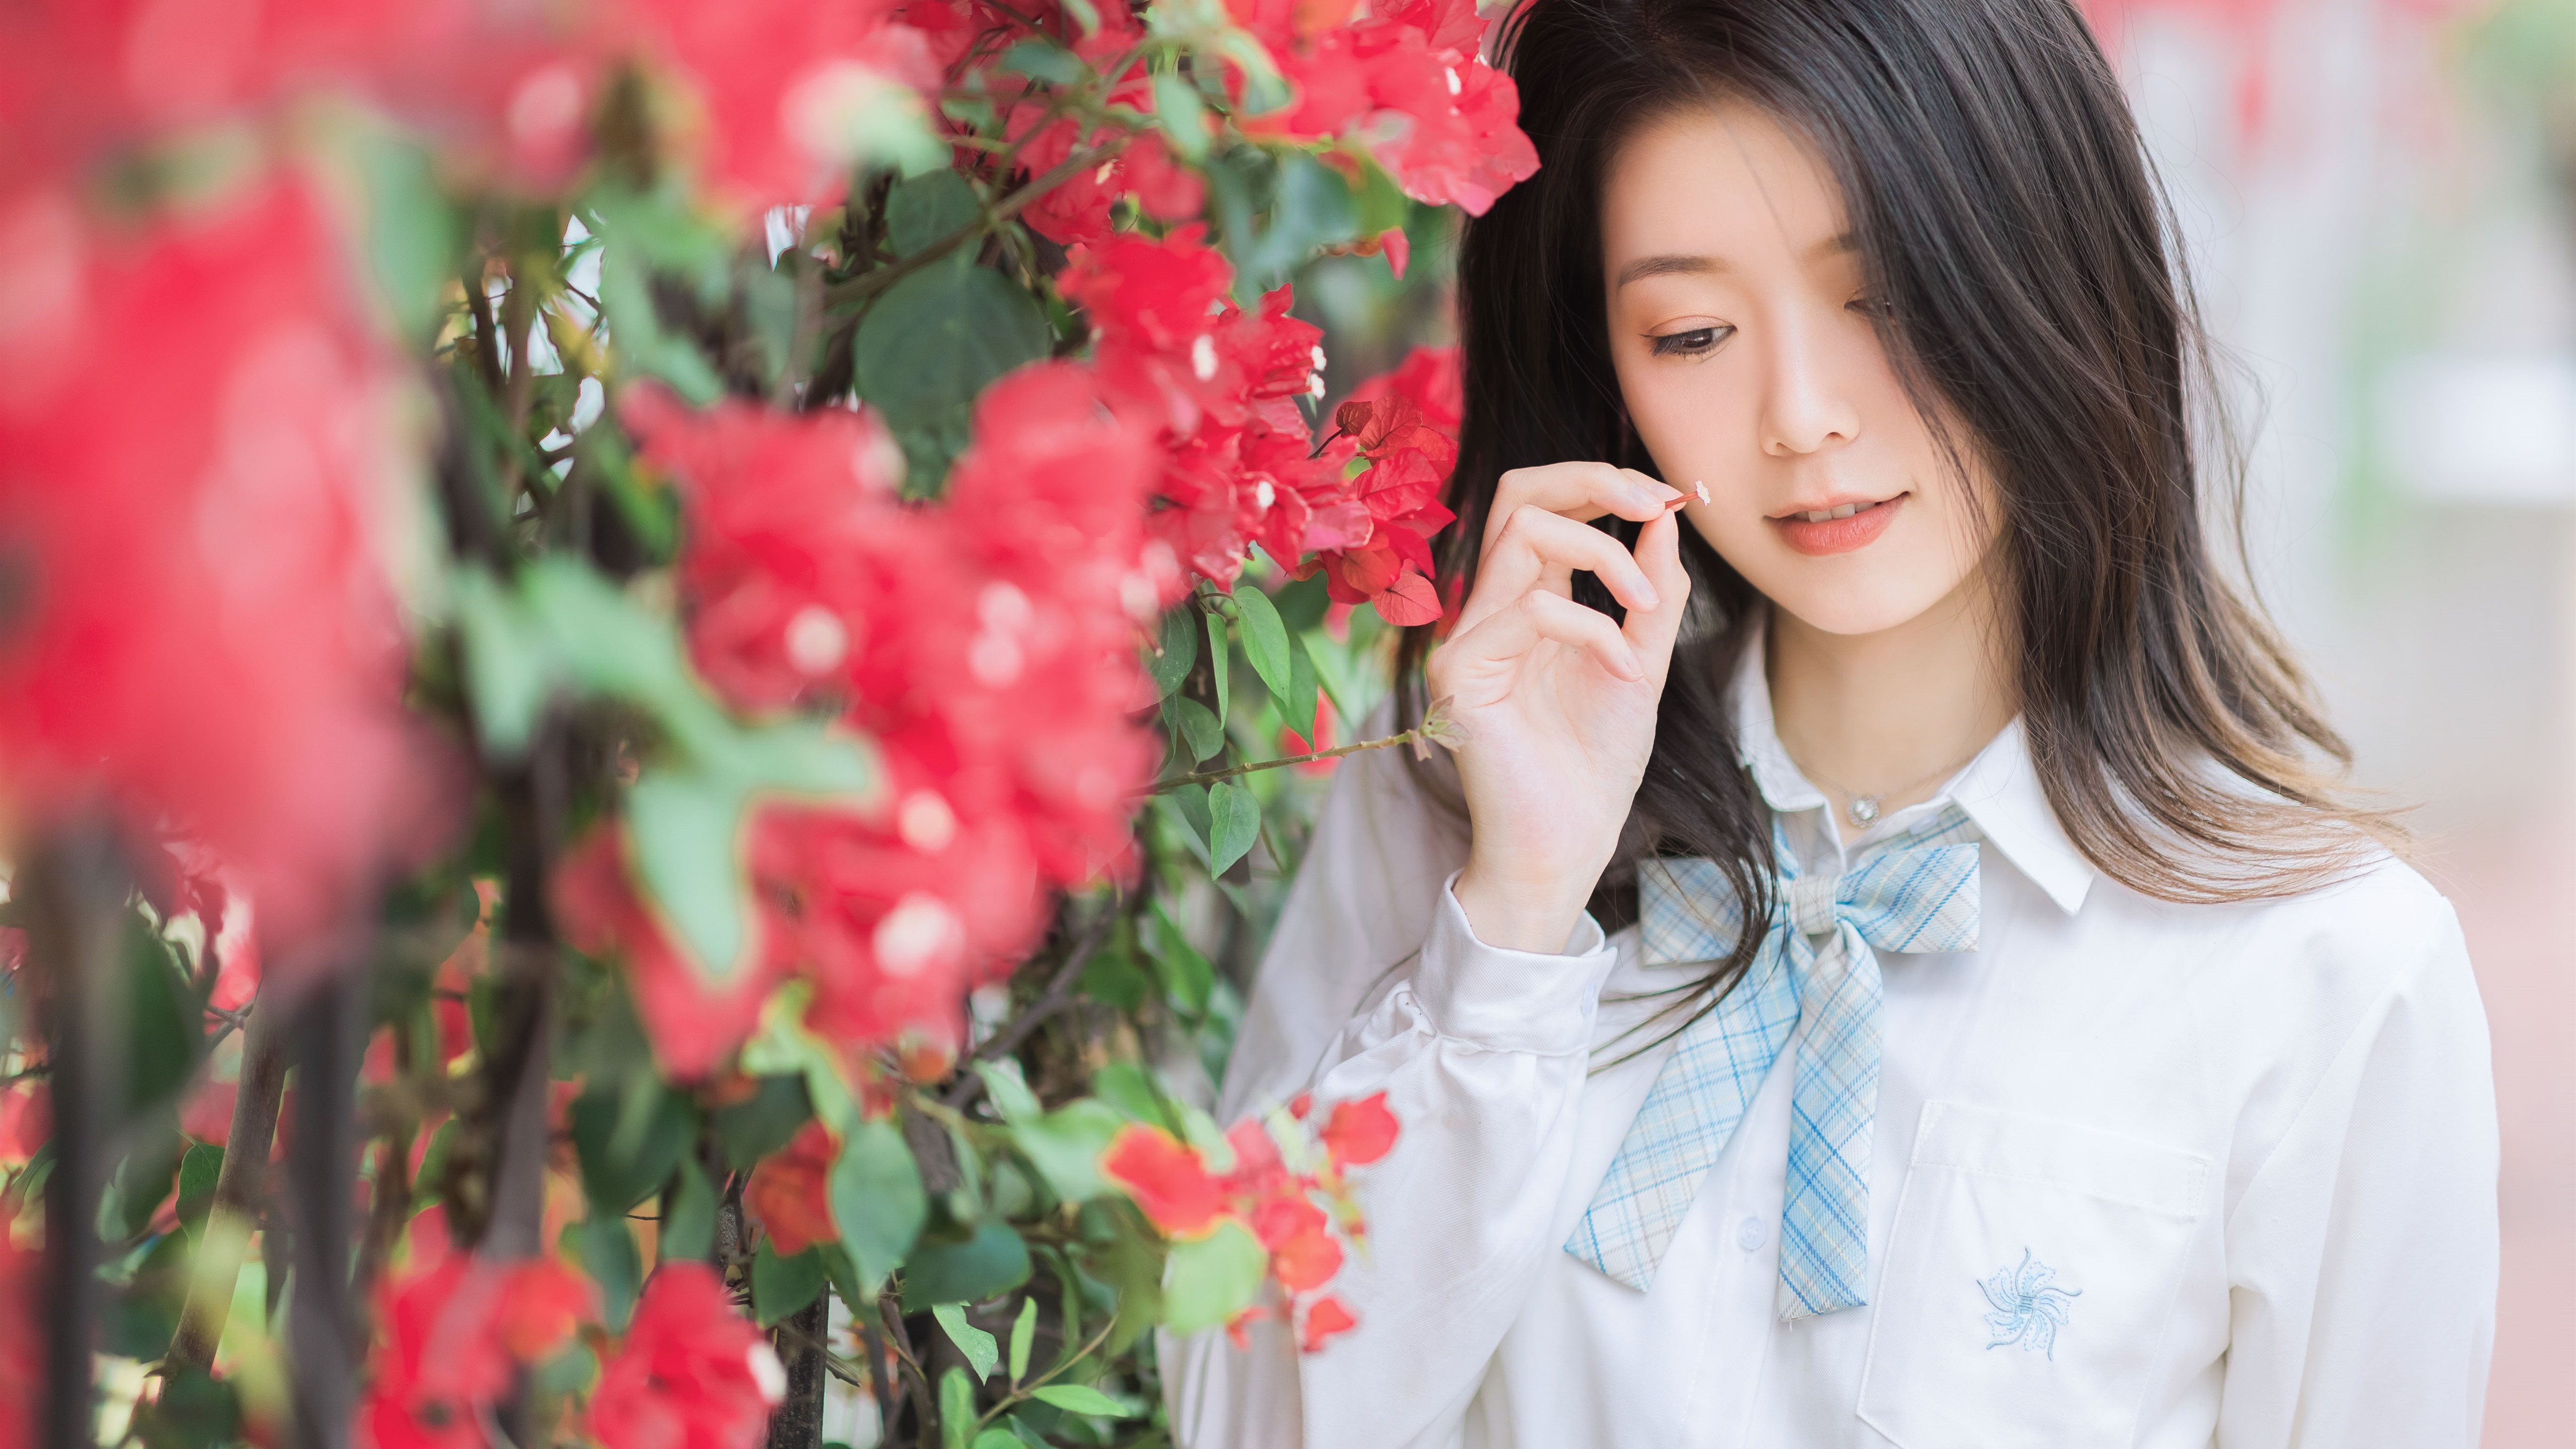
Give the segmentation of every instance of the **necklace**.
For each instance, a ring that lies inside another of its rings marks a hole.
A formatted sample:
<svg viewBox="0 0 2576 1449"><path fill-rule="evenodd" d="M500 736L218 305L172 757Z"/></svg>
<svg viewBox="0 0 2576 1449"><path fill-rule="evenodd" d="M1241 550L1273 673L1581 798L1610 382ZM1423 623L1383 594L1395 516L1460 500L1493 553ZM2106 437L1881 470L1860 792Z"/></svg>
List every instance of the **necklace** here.
<svg viewBox="0 0 2576 1449"><path fill-rule="evenodd" d="M1900 796L1954 774L1982 752L1982 748L1955 762L1899 786L1869 794L1861 794L1800 764L1798 768L1809 779L1849 798L1846 814L1854 825L1865 827L1876 821L1882 813L1881 802L1890 796Z"/></svg>

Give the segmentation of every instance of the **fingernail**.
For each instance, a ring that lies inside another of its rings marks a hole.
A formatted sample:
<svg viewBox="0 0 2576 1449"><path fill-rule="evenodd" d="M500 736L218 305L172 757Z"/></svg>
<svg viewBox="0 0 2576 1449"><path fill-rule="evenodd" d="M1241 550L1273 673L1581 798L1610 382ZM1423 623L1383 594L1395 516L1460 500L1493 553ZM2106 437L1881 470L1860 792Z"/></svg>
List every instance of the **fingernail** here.
<svg viewBox="0 0 2576 1449"><path fill-rule="evenodd" d="M1651 584L1642 581L1635 587L1640 599L1636 607L1651 612L1660 608L1660 597Z"/></svg>

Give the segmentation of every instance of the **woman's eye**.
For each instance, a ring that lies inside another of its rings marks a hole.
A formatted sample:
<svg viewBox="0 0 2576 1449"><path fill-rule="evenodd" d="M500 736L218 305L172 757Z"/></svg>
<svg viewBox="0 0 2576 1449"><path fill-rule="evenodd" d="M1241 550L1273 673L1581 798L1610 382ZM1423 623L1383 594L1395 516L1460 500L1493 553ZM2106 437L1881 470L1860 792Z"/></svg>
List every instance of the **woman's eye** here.
<svg viewBox="0 0 2576 1449"><path fill-rule="evenodd" d="M1856 298L1847 304L1849 310L1873 317L1884 317L1892 315L1891 310L1886 304L1875 298L1865 296Z"/></svg>
<svg viewBox="0 0 2576 1449"><path fill-rule="evenodd" d="M1712 350L1733 328L1721 326L1712 326L1650 337L1652 354L1657 356L1676 355L1696 355Z"/></svg>

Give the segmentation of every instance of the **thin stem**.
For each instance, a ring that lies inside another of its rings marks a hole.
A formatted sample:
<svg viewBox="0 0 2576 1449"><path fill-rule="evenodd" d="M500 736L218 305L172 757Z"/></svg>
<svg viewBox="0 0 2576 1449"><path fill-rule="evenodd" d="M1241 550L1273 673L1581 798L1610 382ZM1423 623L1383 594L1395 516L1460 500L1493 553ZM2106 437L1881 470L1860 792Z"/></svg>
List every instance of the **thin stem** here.
<svg viewBox="0 0 2576 1449"><path fill-rule="evenodd" d="M1117 1320L1113 1316L1097 1335L1079 1350L1063 1359L1043 1373L1013 1388L1008 1394L978 1420L975 1426L979 1430L1005 1411L1034 1396L1035 1390L1046 1385L1099 1348L1115 1329Z"/></svg>
<svg viewBox="0 0 2576 1449"><path fill-rule="evenodd" d="M864 301L945 256L959 246L1006 221L1054 187L1115 154L1131 139L1123 134L1111 142L1076 153L1000 201L975 220L917 252L839 285L826 295L828 306L839 308Z"/></svg>
<svg viewBox="0 0 2576 1449"><path fill-rule="evenodd" d="M287 1067L283 1011L259 1009L269 999L264 989L259 1000L240 1014L248 1018L239 1081L227 1142L181 1319L165 1363L209 1369L225 1328L242 1260L266 1199L267 1172Z"/></svg>
<svg viewBox="0 0 2576 1449"><path fill-rule="evenodd" d="M1072 988L1091 958L1105 940L1117 914L1105 913L1068 952L1039 997L972 1053L971 1061L992 1061L1008 1055L1038 1027L1070 1003ZM963 1110L985 1089L982 1074L967 1070L943 1101L950 1110Z"/></svg>
<svg viewBox="0 0 2576 1449"><path fill-rule="evenodd" d="M1156 782L1146 794L1166 793L1188 785L1208 783L1260 771L1342 757L1363 751L1421 742L1425 737L1418 727L1397 734L1325 750L1248 763L1216 770L1191 773Z"/></svg>

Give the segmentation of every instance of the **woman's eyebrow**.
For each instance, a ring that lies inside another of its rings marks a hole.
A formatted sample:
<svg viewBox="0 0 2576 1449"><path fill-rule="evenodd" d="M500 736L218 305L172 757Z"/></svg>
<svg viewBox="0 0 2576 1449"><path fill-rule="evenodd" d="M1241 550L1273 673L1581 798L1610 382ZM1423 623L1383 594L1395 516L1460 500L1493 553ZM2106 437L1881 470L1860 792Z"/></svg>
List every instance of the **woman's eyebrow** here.
<svg viewBox="0 0 2576 1449"><path fill-rule="evenodd" d="M1732 270L1732 266L1721 257L1681 254L1663 254L1632 260L1620 269L1615 284L1622 287L1634 281L1659 275L1716 273Z"/></svg>
<svg viewBox="0 0 2576 1449"><path fill-rule="evenodd" d="M1621 266L1614 285L1622 287L1632 282L1654 276L1681 274L1712 274L1733 271L1732 265L1724 257L1693 254L1661 254L1635 259ZM1820 241L1808 248L1804 259L1811 263L1858 250L1856 233L1846 231Z"/></svg>

